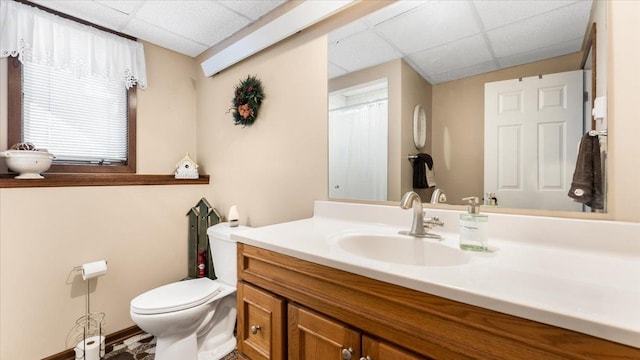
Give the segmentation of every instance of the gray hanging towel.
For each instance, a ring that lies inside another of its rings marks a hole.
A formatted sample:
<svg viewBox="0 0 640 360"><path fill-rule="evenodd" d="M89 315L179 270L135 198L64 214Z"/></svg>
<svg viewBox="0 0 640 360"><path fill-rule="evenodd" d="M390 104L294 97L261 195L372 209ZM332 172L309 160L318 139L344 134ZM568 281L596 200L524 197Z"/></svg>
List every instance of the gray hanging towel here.
<svg viewBox="0 0 640 360"><path fill-rule="evenodd" d="M432 169L433 165L433 161L432 157L428 154L424 153L419 153L412 163L413 167L413 189L425 189L429 187L427 180L427 168Z"/></svg>
<svg viewBox="0 0 640 360"><path fill-rule="evenodd" d="M603 179L602 178L601 157L599 139L597 136L591 136L586 132L581 140L572 183L568 196L577 201L585 204L593 209L604 209Z"/></svg>

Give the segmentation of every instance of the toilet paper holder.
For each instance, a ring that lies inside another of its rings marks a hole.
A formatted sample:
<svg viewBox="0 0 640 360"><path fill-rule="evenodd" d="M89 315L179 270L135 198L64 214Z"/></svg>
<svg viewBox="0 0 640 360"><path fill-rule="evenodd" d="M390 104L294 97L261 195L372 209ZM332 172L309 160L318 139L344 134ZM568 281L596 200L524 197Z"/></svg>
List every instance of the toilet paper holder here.
<svg viewBox="0 0 640 360"><path fill-rule="evenodd" d="M83 339L78 343L74 349L76 354L75 359L80 360L100 360L104 359L105 353L105 338L103 335L103 325L105 314L101 312L90 313L90 282L92 278L96 278L106 274L107 270L107 261L101 260L94 262L85 264L74 267L72 271L81 271L83 279L87 282L86 307L85 314L76 320L76 328L82 328Z"/></svg>

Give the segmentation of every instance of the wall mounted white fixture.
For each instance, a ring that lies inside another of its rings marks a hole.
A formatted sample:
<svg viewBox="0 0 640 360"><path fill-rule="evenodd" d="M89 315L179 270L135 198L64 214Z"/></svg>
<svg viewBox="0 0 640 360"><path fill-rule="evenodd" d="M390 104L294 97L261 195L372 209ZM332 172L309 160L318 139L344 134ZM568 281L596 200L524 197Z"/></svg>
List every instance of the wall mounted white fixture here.
<svg viewBox="0 0 640 360"><path fill-rule="evenodd" d="M258 52L286 38L291 35L316 23L352 3L355 0L312 1L308 0L294 8L239 40L201 63L202 68L205 76L209 77Z"/></svg>

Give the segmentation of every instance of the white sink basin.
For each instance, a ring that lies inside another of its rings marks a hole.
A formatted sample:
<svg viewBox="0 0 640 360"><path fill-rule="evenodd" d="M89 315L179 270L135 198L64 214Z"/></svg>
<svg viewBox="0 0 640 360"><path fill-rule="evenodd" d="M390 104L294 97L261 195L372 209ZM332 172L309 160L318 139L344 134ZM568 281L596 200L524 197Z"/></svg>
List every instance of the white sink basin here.
<svg viewBox="0 0 640 360"><path fill-rule="evenodd" d="M469 254L461 250L427 240L413 237L396 235L364 234L350 234L339 237L335 243L344 250L357 256L375 260L399 264L426 266L448 266L461 265L469 262L471 258Z"/></svg>

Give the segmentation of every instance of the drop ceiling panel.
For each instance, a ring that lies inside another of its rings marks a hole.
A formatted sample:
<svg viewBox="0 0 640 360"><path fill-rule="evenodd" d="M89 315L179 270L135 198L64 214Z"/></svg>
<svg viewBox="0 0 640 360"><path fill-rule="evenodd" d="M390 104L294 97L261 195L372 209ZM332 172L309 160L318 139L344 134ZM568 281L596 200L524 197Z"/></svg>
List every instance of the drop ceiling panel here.
<svg viewBox="0 0 640 360"><path fill-rule="evenodd" d="M340 76L344 75L348 72L346 70L336 65L331 62L328 62L328 78L331 79Z"/></svg>
<svg viewBox="0 0 640 360"><path fill-rule="evenodd" d="M474 0L473 4L477 10L486 31L511 23L519 21L556 9L569 5L576 2L576 0L563 1L559 0L553 1L525 0L518 0L517 6L510 6L503 0Z"/></svg>
<svg viewBox="0 0 640 360"><path fill-rule="evenodd" d="M409 12L382 23L375 28L383 37L393 42L401 52L410 54L415 52L444 44L462 38L479 33L480 29L469 3L465 1L446 1L442 2L429 2Z"/></svg>
<svg viewBox="0 0 640 360"><path fill-rule="evenodd" d="M369 26L374 26L394 18L395 17L414 9L427 3L429 1L419 1L416 0L412 1L397 1L392 4L385 7L367 16L364 20Z"/></svg>
<svg viewBox="0 0 640 360"><path fill-rule="evenodd" d="M420 67L425 74L430 75L437 74L456 69L468 67L473 65L487 62L493 60L492 56L487 47L483 36L479 34L470 37L416 53L408 57L412 62Z"/></svg>
<svg viewBox="0 0 640 360"><path fill-rule="evenodd" d="M581 47L583 39L581 38L546 47L537 49L524 53L498 58L498 62L501 68L505 68L535 61L561 56L579 51Z"/></svg>
<svg viewBox="0 0 640 360"><path fill-rule="evenodd" d="M428 81L433 84L436 84L463 78L476 75L493 71L499 70L497 64L493 61L473 65L468 67L457 69L429 76Z"/></svg>
<svg viewBox="0 0 640 360"><path fill-rule="evenodd" d="M226 0L224 1L219 1L219 3L228 8L231 9L241 16L247 17L252 20L256 20L285 2L285 0L272 0L250 1Z"/></svg>
<svg viewBox="0 0 640 360"><path fill-rule="evenodd" d="M182 1L169 1L154 0L146 1L135 15L141 20L202 44L210 46L226 38L250 23L248 19L243 17L215 2L211 1L186 0ZM216 21L210 21L212 17Z"/></svg>
<svg viewBox="0 0 640 360"><path fill-rule="evenodd" d="M368 30L367 24L363 21L355 21L351 23L335 30L328 34L328 43L334 43L356 34L363 31Z"/></svg>
<svg viewBox="0 0 640 360"><path fill-rule="evenodd" d="M344 39L337 43L329 44L328 49L329 57L333 63L351 72L399 58L403 55L401 54L374 33L370 31L365 31Z"/></svg>
<svg viewBox="0 0 640 360"><path fill-rule="evenodd" d="M560 43L583 38L585 33L585 25L589 17L590 6L585 3L579 3L537 16L487 32L488 37L497 57L505 57L528 52Z"/></svg>
<svg viewBox="0 0 640 360"><path fill-rule="evenodd" d="M120 31L125 25L129 19L128 15L94 1L59 1L35 0L34 3L44 6L57 11L104 27L116 31Z"/></svg>
<svg viewBox="0 0 640 360"><path fill-rule="evenodd" d="M166 30L136 19L132 19L128 24L124 30L124 32L138 38L189 56L195 57L209 47L175 34Z"/></svg>
<svg viewBox="0 0 640 360"><path fill-rule="evenodd" d="M98 3L102 4L125 14L133 14L145 1L139 0L129 0L125 1L119 0L97 0Z"/></svg>

